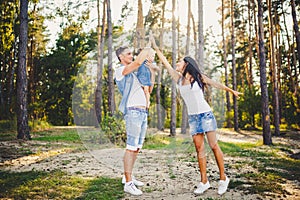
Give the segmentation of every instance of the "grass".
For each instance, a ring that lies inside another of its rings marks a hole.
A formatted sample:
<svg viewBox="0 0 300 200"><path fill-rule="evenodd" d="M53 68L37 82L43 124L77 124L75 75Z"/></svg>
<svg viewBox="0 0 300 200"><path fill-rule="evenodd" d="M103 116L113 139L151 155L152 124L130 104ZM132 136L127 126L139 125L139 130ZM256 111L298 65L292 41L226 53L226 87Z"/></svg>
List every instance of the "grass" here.
<svg viewBox="0 0 300 200"><path fill-rule="evenodd" d="M120 180L103 177L93 179L74 176L70 176L65 173L60 171L46 172L31 171L27 172L12 173L4 171L0 171L0 198L27 199L79 199L97 199L101 200L112 199L119 199L123 197L123 187Z"/></svg>
<svg viewBox="0 0 300 200"><path fill-rule="evenodd" d="M80 138L76 129L69 129L63 130L65 129L60 130L54 129L56 130L41 131L37 132L33 132L31 133L32 137L32 140L42 141L53 142L66 142L81 143Z"/></svg>
<svg viewBox="0 0 300 200"><path fill-rule="evenodd" d="M296 180L300 181L300 160L296 160L292 159L285 155L282 154L280 149L284 148L285 152L287 147L280 147L279 145L271 146L264 146L260 143L253 144L245 143L229 143L219 142L220 145L224 153L225 153L231 156L238 157L242 158L243 161L236 162L231 164L231 167L239 169L250 167L256 169L256 172L241 173L239 176L247 179L251 187L247 187L247 190L251 193L259 194L263 195L269 192L280 194L285 194L289 193L281 186L288 180ZM244 189L240 186L244 184L242 184L238 181L239 182L232 182L230 187L235 187L239 189Z"/></svg>

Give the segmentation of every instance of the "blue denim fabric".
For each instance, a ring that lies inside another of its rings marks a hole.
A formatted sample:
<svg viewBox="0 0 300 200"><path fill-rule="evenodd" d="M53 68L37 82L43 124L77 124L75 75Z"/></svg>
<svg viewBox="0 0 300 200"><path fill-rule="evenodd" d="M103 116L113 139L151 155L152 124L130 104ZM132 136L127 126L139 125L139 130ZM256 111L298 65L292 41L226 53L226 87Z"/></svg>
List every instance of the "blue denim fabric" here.
<svg viewBox="0 0 300 200"><path fill-rule="evenodd" d="M132 73L131 73L127 75L122 79L118 81L116 79L116 83L120 92L122 96L122 97L121 101L119 105L119 110L124 114L126 114L126 110L128 98L130 93L133 82L133 78L134 78Z"/></svg>
<svg viewBox="0 0 300 200"><path fill-rule="evenodd" d="M150 69L146 66L146 61L144 61L140 67L138 69L137 73L137 77L140 83L144 86L150 86L152 85L151 80L151 73Z"/></svg>
<svg viewBox="0 0 300 200"><path fill-rule="evenodd" d="M208 112L198 114L190 115L188 117L190 129L190 133L192 136L199 133L203 133L211 131L215 131L217 129L217 125L216 120L211 110Z"/></svg>
<svg viewBox="0 0 300 200"><path fill-rule="evenodd" d="M126 145L127 143L126 149L132 150L134 151L138 149L142 148L145 139L147 127L147 117L148 115L146 110L130 109L128 109L125 116L124 117L126 125L126 130L127 138Z"/></svg>

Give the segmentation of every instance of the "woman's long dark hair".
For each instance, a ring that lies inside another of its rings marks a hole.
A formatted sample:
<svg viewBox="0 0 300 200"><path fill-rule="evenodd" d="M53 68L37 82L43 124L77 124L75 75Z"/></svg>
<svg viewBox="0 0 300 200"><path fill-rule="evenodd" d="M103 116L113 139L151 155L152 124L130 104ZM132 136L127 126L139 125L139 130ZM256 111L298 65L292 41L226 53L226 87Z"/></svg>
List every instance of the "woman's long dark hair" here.
<svg viewBox="0 0 300 200"><path fill-rule="evenodd" d="M188 72L192 77L190 79L191 84L191 88L192 88L194 83L197 82L200 88L204 91L204 88L206 84L203 81L203 79L199 68L198 65L194 59L188 56L187 57L183 57L185 58L183 59L186 64L186 66L183 72L183 78Z"/></svg>

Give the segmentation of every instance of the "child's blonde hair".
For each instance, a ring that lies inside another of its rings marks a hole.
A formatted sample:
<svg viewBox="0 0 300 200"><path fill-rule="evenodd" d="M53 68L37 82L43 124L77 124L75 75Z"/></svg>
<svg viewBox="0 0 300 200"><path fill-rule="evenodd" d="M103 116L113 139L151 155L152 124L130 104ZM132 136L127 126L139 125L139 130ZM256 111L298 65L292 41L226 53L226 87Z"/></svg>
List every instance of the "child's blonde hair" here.
<svg viewBox="0 0 300 200"><path fill-rule="evenodd" d="M156 54L155 50L150 47L146 47L144 48L143 48L139 54L139 56L140 56L144 57L155 56L155 52Z"/></svg>

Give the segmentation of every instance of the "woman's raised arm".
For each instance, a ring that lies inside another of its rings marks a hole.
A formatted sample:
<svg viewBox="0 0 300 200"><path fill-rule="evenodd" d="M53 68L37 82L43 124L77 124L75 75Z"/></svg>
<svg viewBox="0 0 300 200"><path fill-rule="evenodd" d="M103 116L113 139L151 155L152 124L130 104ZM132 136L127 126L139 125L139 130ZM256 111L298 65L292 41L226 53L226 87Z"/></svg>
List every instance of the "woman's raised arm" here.
<svg viewBox="0 0 300 200"><path fill-rule="evenodd" d="M165 67L172 78L176 83L177 83L179 79L180 79L182 75L174 69L173 69L171 65L166 58L159 49L157 45L156 44L154 37L153 37L151 33L150 36L150 40L152 44L153 49L156 51L157 55L162 62Z"/></svg>
<svg viewBox="0 0 300 200"><path fill-rule="evenodd" d="M232 93L234 96L239 97L239 95L243 94L237 91L233 90L230 88L224 85L209 78L205 75L202 74L203 81L209 85L216 88L220 89L225 90Z"/></svg>

